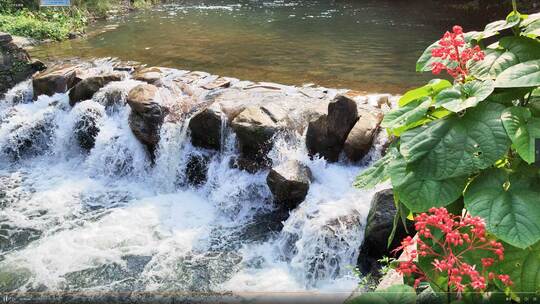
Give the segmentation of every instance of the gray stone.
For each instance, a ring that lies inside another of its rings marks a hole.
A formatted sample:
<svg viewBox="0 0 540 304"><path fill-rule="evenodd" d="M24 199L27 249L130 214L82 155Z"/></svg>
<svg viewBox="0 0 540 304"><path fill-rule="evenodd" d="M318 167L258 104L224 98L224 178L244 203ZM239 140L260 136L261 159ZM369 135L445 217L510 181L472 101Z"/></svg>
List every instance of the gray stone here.
<svg viewBox="0 0 540 304"><path fill-rule="evenodd" d="M122 80L122 74L116 73L118 74L111 74L89 77L82 80L78 83L71 89L69 93L70 105L73 106L77 103L81 101L91 99L93 95L103 87L109 83L114 81L118 81Z"/></svg>
<svg viewBox="0 0 540 304"><path fill-rule="evenodd" d="M374 138L377 133L381 121L380 117L374 115L366 111L360 111L360 117L359 119L349 133L344 144L344 151L347 157L353 161L359 161L366 155L371 148Z"/></svg>
<svg viewBox="0 0 540 304"><path fill-rule="evenodd" d="M286 209L291 210L297 207L305 198L309 190L309 186L312 179L312 173L308 167L295 160L291 160L271 169L267 177L267 183L273 195L275 203Z"/></svg>
<svg viewBox="0 0 540 304"><path fill-rule="evenodd" d="M400 221L391 244L388 247L388 240L393 228L394 217L397 211L394 202L393 192L391 188L377 192L374 196L371 202L370 212L369 212L362 245L361 244L357 265L360 271L364 274L370 273L376 276L380 267L377 261L384 256L391 256L391 251L400 244L401 241L407 234L403 226ZM407 221L408 231L413 232L412 222Z"/></svg>

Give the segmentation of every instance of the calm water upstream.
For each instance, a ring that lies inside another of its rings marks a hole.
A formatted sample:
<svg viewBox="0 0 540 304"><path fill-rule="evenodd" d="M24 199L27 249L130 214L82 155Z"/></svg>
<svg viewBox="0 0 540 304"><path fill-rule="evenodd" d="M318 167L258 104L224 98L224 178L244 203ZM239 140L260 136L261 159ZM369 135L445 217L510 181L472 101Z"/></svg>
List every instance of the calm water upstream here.
<svg viewBox="0 0 540 304"><path fill-rule="evenodd" d="M348 1L263 1L259 0L247 1L201 1L185 0L134 13L125 19L99 23L89 30L97 33L118 24L116 29L77 40L45 45L35 49L32 54L37 58L95 57L112 56L127 60L134 60L153 65L172 67L190 70L201 70L222 75L257 81L271 81L289 84L314 83L329 87L349 88L371 92L385 92L396 93L425 81L429 75L420 75L414 72L414 64L421 51L447 29L456 23L464 24L468 31L476 28L466 22L467 17L438 7L431 6L424 1L402 1L370 0Z"/></svg>

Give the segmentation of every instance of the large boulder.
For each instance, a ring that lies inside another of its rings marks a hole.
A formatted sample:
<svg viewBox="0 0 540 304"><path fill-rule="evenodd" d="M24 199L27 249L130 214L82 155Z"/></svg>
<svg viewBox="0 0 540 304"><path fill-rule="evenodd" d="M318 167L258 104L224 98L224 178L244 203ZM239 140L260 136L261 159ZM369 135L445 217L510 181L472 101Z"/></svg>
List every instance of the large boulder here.
<svg viewBox="0 0 540 304"><path fill-rule="evenodd" d="M251 106L247 107L232 120L231 126L237 137L242 158L255 163L262 169L271 165L270 161L267 157L268 152L273 148L272 138L276 133L284 128L279 122L283 121L287 114L277 105L270 104L265 106Z"/></svg>
<svg viewBox="0 0 540 304"><path fill-rule="evenodd" d="M0 32L0 98L11 88L20 82L27 79L35 72L43 69L44 67L37 62L32 62L28 53L14 42L12 36L6 33Z"/></svg>
<svg viewBox="0 0 540 304"><path fill-rule="evenodd" d="M273 195L275 203L288 210L291 210L297 207L305 198L308 192L311 180L312 180L312 173L308 167L295 160L291 160L271 169L267 177L267 183Z"/></svg>
<svg viewBox="0 0 540 304"><path fill-rule="evenodd" d="M192 117L189 123L189 127L190 131L192 144L197 147L208 149L219 150L221 149L223 121L225 118L220 110L214 107L208 107Z"/></svg>
<svg viewBox="0 0 540 304"><path fill-rule="evenodd" d="M128 94L127 101L132 110L129 117L129 126L134 134L140 142L147 146L153 160L153 158L155 149L159 141L159 132L165 116L167 113L167 109L159 105L155 98L158 92L158 88L156 86L148 84L142 84L133 88Z"/></svg>
<svg viewBox="0 0 540 304"><path fill-rule="evenodd" d="M118 73L112 73L114 74L109 74L97 76L89 77L82 80L78 83L70 90L69 95L69 102L72 107L77 103L84 100L91 99L93 95L103 87L109 83L114 81L118 81L122 80L122 74Z"/></svg>
<svg viewBox="0 0 540 304"><path fill-rule="evenodd" d="M371 205L364 234L364 239L360 249L357 265L361 273L366 274L370 273L374 275L378 275L379 265L378 260L385 256L391 256L391 251L399 245L401 241L407 234L406 231L400 220L391 244L388 247L388 239L392 232L394 219L397 211L395 206L392 188L376 192L371 202ZM407 221L408 231L413 233L413 227L412 222Z"/></svg>
<svg viewBox="0 0 540 304"><path fill-rule="evenodd" d="M32 81L33 85L34 99L41 95L46 95L51 96L57 93L65 93L74 86L75 86L80 79L77 76L77 67L70 64L65 64L52 67L34 76Z"/></svg>
<svg viewBox="0 0 540 304"><path fill-rule="evenodd" d="M306 143L309 154L314 155L318 154L326 159L330 162L336 162L343 148L346 139L350 131L358 120L358 113L356 101L342 95L338 95L328 106L328 115L322 115L309 123L306 136Z"/></svg>
<svg viewBox="0 0 540 304"><path fill-rule="evenodd" d="M371 147L381 121L382 116L374 115L363 109L359 114L360 117L349 133L345 142L343 150L348 158L353 161L359 161L367 154Z"/></svg>

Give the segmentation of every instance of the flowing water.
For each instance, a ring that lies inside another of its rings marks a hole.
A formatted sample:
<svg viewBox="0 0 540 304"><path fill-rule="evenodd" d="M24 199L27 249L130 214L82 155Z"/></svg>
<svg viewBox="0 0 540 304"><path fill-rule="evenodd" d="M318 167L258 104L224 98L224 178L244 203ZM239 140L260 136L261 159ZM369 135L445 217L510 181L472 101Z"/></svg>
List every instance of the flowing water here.
<svg viewBox="0 0 540 304"><path fill-rule="evenodd" d="M137 12L122 19L96 23L91 28L89 37L65 42L42 45L31 51L34 57L44 59L74 57L116 57L126 60L134 60L152 65L203 71L255 81L268 81L297 85L312 83L328 87L344 88L382 93L402 93L405 89L425 83L430 75L422 75L414 71L415 62L424 49L455 24L462 24L466 30L480 29L470 22L473 18L441 6L441 1L417 0L400 1L394 0L366 0L344 1L316 0L305 1L297 0L180 0L148 10Z"/></svg>
<svg viewBox="0 0 540 304"><path fill-rule="evenodd" d="M129 106L123 104L129 90L141 82L128 79L105 86L92 98L70 108L67 95L42 96L32 103L31 81L23 82L11 90L0 104L0 291L163 291L238 292L351 291L359 281L352 271L355 264L372 193L354 189L351 184L355 176L362 168L361 164L329 163L321 159L310 159L307 155L303 136L279 138L270 154L275 164L291 159L299 159L311 168L314 178L305 201L289 215L281 231L272 228L279 213L274 209L266 182L267 171L251 174L230 167L230 158L237 154L234 133L224 128L223 133L227 135L222 151L213 153L192 147L187 127L188 119L182 122L166 122L162 128L155 164L151 166L145 149L133 135L128 125ZM96 113L99 129L94 148L85 153L77 144L74 135L81 114ZM190 156L205 156L210 158L206 182L200 187L188 186L184 172ZM120 90L120 102L115 106L105 105L105 95ZM382 135L364 162L377 158L384 140ZM107 72L113 70L109 62L101 62L95 69Z"/></svg>

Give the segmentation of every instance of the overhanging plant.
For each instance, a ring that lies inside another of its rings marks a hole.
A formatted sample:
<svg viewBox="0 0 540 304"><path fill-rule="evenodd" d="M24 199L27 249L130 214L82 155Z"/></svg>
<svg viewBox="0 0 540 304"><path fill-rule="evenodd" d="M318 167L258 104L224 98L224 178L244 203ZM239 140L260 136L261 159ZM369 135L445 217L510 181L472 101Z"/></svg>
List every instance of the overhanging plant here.
<svg viewBox="0 0 540 304"><path fill-rule="evenodd" d="M540 137L540 13L525 15L514 9L506 19L488 24L483 31L464 33L458 25L425 50L417 62L416 69L421 72L430 71L437 75L445 71L453 80L434 79L424 86L405 93L398 102L398 107L386 115L382 123L393 140L385 156L357 177L355 187L369 188L389 179L393 187L399 215L424 213L433 207L448 207L462 204L468 214L484 219L488 235L503 242L506 252L505 259L497 265L503 273L508 273L513 282L511 294L516 301L523 292L540 293L540 168L534 165L534 151L535 139Z"/></svg>

